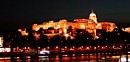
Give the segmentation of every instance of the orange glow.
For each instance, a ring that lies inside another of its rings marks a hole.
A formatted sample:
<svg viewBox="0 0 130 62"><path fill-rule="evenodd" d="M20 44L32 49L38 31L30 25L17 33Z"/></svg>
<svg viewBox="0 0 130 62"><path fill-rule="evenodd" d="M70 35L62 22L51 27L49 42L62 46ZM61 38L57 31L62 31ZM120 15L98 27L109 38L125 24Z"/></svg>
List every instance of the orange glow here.
<svg viewBox="0 0 130 62"><path fill-rule="evenodd" d="M70 35L68 34L63 35L67 37Z"/></svg>
<svg viewBox="0 0 130 62"><path fill-rule="evenodd" d="M67 49L67 46L65 46L65 49Z"/></svg>
<svg viewBox="0 0 130 62"><path fill-rule="evenodd" d="M35 33L34 35L37 41L40 37L40 34Z"/></svg>
<svg viewBox="0 0 130 62"><path fill-rule="evenodd" d="M87 47L85 48L88 50L91 48Z"/></svg>
<svg viewBox="0 0 130 62"><path fill-rule="evenodd" d="M60 47L57 46L54 48L58 49Z"/></svg>
<svg viewBox="0 0 130 62"><path fill-rule="evenodd" d="M23 31L21 30L23 29L18 29L19 32Z"/></svg>
<svg viewBox="0 0 130 62"><path fill-rule="evenodd" d="M82 45L81 48L84 48Z"/></svg>
<svg viewBox="0 0 130 62"><path fill-rule="evenodd" d="M74 48L75 48L75 46L71 47Z"/></svg>
<svg viewBox="0 0 130 62"><path fill-rule="evenodd" d="M26 31L26 29L22 30L23 29L18 29L18 32L20 32L22 36L28 36L29 35Z"/></svg>
<svg viewBox="0 0 130 62"><path fill-rule="evenodd" d="M99 45L98 48L100 47Z"/></svg>
<svg viewBox="0 0 130 62"><path fill-rule="evenodd" d="M103 46L102 49L104 48Z"/></svg>
<svg viewBox="0 0 130 62"><path fill-rule="evenodd" d="M96 49L96 47L93 48Z"/></svg>
<svg viewBox="0 0 130 62"><path fill-rule="evenodd" d="M44 50L46 50L46 48L41 49Z"/></svg>
<svg viewBox="0 0 130 62"><path fill-rule="evenodd" d="M85 25L80 25L81 29L85 29Z"/></svg>
<svg viewBox="0 0 130 62"><path fill-rule="evenodd" d="M27 49L30 49L30 47L27 47Z"/></svg>
<svg viewBox="0 0 130 62"><path fill-rule="evenodd" d="M70 50L75 50L72 48L70 48Z"/></svg>
<svg viewBox="0 0 130 62"><path fill-rule="evenodd" d="M47 49L50 49L50 47L47 47Z"/></svg>

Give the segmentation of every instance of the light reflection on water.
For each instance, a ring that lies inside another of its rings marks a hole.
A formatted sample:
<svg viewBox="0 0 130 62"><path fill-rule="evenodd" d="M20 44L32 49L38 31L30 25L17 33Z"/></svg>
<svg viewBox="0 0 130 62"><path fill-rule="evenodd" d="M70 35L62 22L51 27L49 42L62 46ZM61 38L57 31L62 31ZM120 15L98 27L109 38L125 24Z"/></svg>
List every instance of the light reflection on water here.
<svg viewBox="0 0 130 62"><path fill-rule="evenodd" d="M54 57L50 57L52 58L44 57L39 57L39 59L30 59L32 58L28 59L23 59L19 58L14 60L14 62L60 62L60 60L61 58L58 56ZM62 62L89 62L88 59L89 61L89 57L87 56L71 56L73 57L67 56L63 56L65 57L62 57ZM107 57L107 61L111 62L115 61L113 62L118 62L119 58ZM8 57L3 57L3 59L0 59L0 62L11 62L10 57L6 58ZM94 55L90 56L90 62L96 62L96 57L97 56ZM106 61L103 59L102 60L100 56L99 58L99 61L104 62Z"/></svg>

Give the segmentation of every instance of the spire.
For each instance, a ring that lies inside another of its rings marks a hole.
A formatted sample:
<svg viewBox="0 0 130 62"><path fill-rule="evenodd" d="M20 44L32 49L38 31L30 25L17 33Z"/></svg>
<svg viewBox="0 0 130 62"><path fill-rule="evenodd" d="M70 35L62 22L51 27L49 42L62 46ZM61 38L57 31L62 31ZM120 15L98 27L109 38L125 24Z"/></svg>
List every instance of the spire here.
<svg viewBox="0 0 130 62"><path fill-rule="evenodd" d="M93 8L91 13L94 13L95 15Z"/></svg>
<svg viewBox="0 0 130 62"><path fill-rule="evenodd" d="M92 13L94 13L93 9L92 8Z"/></svg>

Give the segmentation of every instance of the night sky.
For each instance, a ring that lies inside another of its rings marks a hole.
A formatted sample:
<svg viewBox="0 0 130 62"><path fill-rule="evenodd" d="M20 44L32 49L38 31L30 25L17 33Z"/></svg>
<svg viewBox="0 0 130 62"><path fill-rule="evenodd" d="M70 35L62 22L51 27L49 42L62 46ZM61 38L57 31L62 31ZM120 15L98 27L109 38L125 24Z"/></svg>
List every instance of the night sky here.
<svg viewBox="0 0 130 62"><path fill-rule="evenodd" d="M67 19L69 21L73 21L73 19L78 18L88 18L89 14L90 14L92 9L94 9L94 11L97 15L98 21L109 21L117 23L130 23L130 0L34 0L36 1L32 0L2 0L4 1L0 1L0 25L1 31L8 30L17 30L18 28L31 27L32 24L37 23L43 23L41 22L52 20L57 21L61 19Z"/></svg>

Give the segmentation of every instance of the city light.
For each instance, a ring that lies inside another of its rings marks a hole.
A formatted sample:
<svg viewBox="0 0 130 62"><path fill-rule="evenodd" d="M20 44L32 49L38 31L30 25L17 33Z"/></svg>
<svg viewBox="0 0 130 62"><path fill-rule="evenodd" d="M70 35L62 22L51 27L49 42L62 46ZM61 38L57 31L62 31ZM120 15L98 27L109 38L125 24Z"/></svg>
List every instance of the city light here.
<svg viewBox="0 0 130 62"><path fill-rule="evenodd" d="M3 37L0 37L0 47L3 47Z"/></svg>
<svg viewBox="0 0 130 62"><path fill-rule="evenodd" d="M0 48L0 53L3 52L10 52L12 50L9 48Z"/></svg>
<svg viewBox="0 0 130 62"><path fill-rule="evenodd" d="M125 57L121 57L123 58L120 58L118 62L127 62L127 59ZM128 58L128 62L130 62L130 58Z"/></svg>

